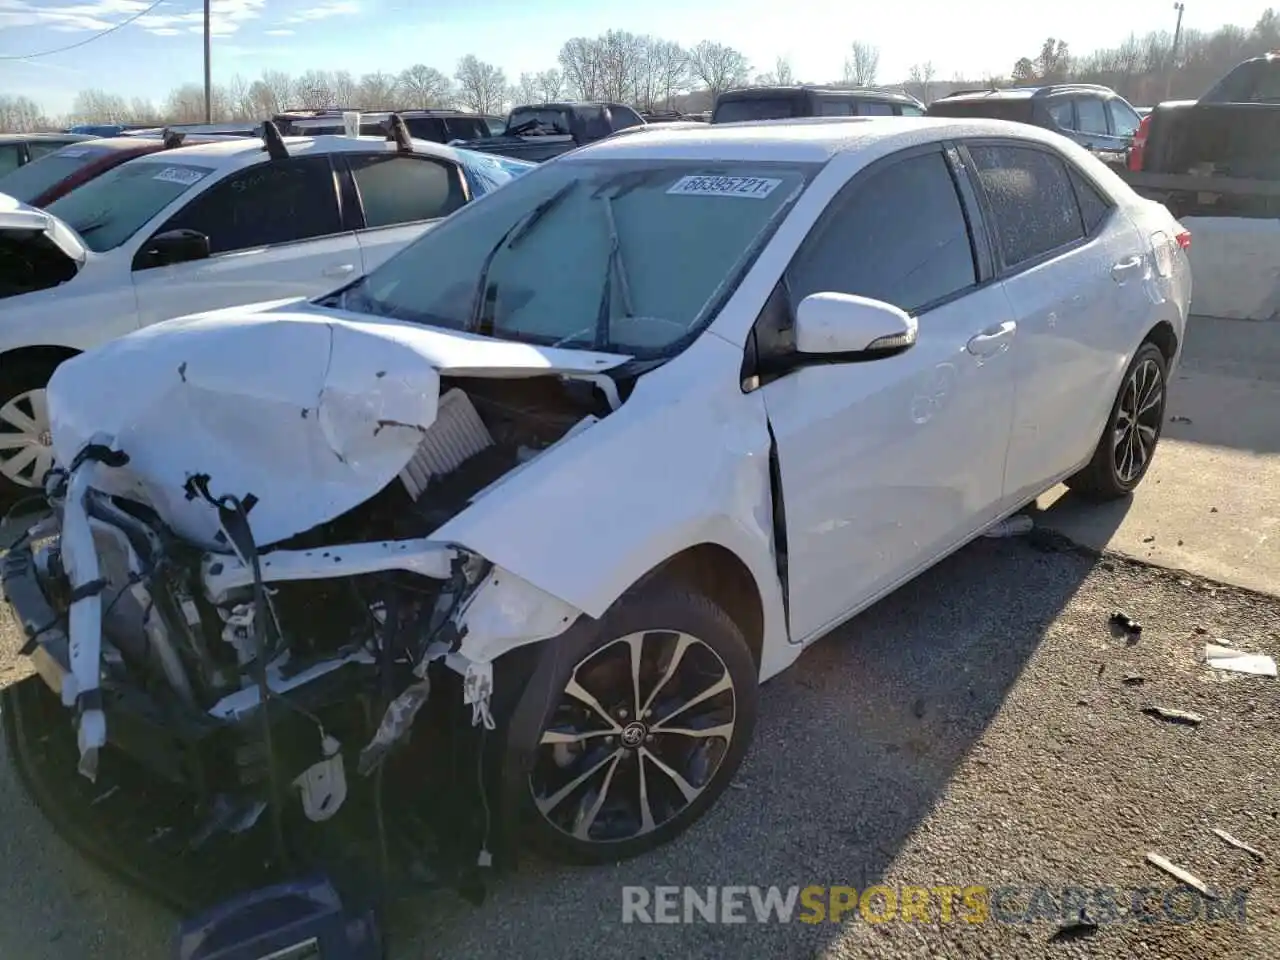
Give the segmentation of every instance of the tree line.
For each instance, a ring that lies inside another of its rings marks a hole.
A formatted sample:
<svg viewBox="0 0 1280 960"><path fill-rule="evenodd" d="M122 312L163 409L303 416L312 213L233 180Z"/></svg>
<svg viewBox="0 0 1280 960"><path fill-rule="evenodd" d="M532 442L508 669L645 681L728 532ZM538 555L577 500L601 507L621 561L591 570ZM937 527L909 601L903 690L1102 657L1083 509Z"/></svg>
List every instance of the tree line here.
<svg viewBox="0 0 1280 960"><path fill-rule="evenodd" d="M799 77L790 60L781 56L767 71L756 71L742 51L707 39L689 48L657 36L610 30L596 37L573 37L563 44L552 67L510 78L501 67L468 54L458 61L451 74L421 63L396 72L377 71L356 76L348 71L310 70L298 76L270 69L251 81L237 74L211 90L214 121L255 121L290 108L311 109L339 106L394 109L458 107L479 113L500 114L510 105L572 99L624 102L642 109L706 110L721 91L749 84L830 83L847 86L877 86L881 53L875 44L852 42L839 79ZM1118 46L1074 57L1066 40L1048 37L1036 56L1018 58L1008 75L991 74L975 82L956 76L949 82L938 82L932 60L911 65L907 80L895 85L926 101L960 85L995 87L1036 82L1091 82L1110 86L1135 104L1152 104L1162 99L1196 97L1241 60L1280 48L1280 15L1268 8L1251 28L1228 25L1211 32L1185 30L1175 49L1169 30L1131 36ZM50 117L29 97L0 95L0 131L27 131L74 123L128 122L132 123L197 122L204 119L204 87L189 82L172 90L162 102L123 97L98 88L80 91L66 117Z"/></svg>

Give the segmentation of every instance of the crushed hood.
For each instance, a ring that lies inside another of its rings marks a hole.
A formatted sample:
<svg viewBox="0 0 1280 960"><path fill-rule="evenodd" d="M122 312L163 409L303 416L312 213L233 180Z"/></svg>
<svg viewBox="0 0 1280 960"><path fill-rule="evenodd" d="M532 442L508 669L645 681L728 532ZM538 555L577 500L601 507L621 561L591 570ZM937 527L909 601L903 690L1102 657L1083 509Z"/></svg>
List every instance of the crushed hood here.
<svg viewBox="0 0 1280 960"><path fill-rule="evenodd" d="M436 416L441 374L494 377L600 373L628 360L627 356L536 346L322 309L303 301L281 301L170 320L130 334L62 364L49 382L48 404L55 455L60 464L69 464L84 445L102 434L130 458L123 467L101 467L97 487L149 503L177 534L209 548L217 546L218 522L215 507L191 491L191 478L206 478L210 495L252 499L248 517L256 542L266 546L331 520L375 495L405 468Z"/></svg>
<svg viewBox="0 0 1280 960"><path fill-rule="evenodd" d="M44 211L21 202L6 194L0 193L0 234L25 234L47 238L60 251L79 266L83 265L87 255L85 246L77 233L58 218Z"/></svg>

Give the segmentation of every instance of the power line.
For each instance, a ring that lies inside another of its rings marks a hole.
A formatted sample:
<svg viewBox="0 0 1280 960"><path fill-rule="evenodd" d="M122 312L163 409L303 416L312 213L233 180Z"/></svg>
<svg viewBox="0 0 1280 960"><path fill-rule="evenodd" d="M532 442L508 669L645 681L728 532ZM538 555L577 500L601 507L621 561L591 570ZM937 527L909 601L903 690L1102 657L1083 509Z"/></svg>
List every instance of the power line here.
<svg viewBox="0 0 1280 960"><path fill-rule="evenodd" d="M150 6L111 27L85 39L72 44L57 48L24 55L0 55L0 61L28 60L64 52L80 47L109 35L130 24L151 12L161 5L166 0L155 0Z"/></svg>

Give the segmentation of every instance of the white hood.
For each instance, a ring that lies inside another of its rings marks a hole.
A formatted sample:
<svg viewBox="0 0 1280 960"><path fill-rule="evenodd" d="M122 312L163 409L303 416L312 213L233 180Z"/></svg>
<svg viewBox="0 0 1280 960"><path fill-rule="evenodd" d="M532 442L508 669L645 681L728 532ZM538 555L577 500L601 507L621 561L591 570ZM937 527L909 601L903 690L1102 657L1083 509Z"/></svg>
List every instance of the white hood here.
<svg viewBox="0 0 1280 960"><path fill-rule="evenodd" d="M21 202L6 194L0 193L0 232L35 232L48 237L68 258L82 266L86 258L86 250L77 233L56 217L44 211Z"/></svg>
<svg viewBox="0 0 1280 960"><path fill-rule="evenodd" d="M317 308L302 301L284 301L220 311L164 322L114 341L60 365L49 384L48 402L55 456L65 466L96 435L108 436L130 459L124 467L100 470L98 486L111 493L126 493L151 504L179 535L211 548L219 530L215 508L187 490L190 477L207 476L210 494L256 498L248 515L256 542L268 545L332 519L367 500L393 480L408 463L437 412L440 374L493 377L599 373L627 361L626 356L535 346Z"/></svg>

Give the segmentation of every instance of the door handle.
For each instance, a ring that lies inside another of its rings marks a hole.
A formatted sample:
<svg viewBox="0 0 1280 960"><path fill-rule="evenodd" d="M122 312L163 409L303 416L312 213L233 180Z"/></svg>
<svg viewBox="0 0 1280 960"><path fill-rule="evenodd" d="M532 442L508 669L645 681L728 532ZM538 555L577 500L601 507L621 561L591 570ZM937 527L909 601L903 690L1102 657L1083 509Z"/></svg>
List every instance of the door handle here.
<svg viewBox="0 0 1280 960"><path fill-rule="evenodd" d="M322 275L328 277L334 277L346 275L352 273L355 269L354 264L342 264L329 267L322 271Z"/></svg>
<svg viewBox="0 0 1280 960"><path fill-rule="evenodd" d="M1144 260L1142 256L1138 255L1134 255L1114 264L1111 271L1113 279L1118 283L1123 283L1132 272L1142 267Z"/></svg>
<svg viewBox="0 0 1280 960"><path fill-rule="evenodd" d="M967 352L980 357L989 357L1003 350L1016 333L1017 325L1015 321L1004 321L985 330L969 339L966 345Z"/></svg>

